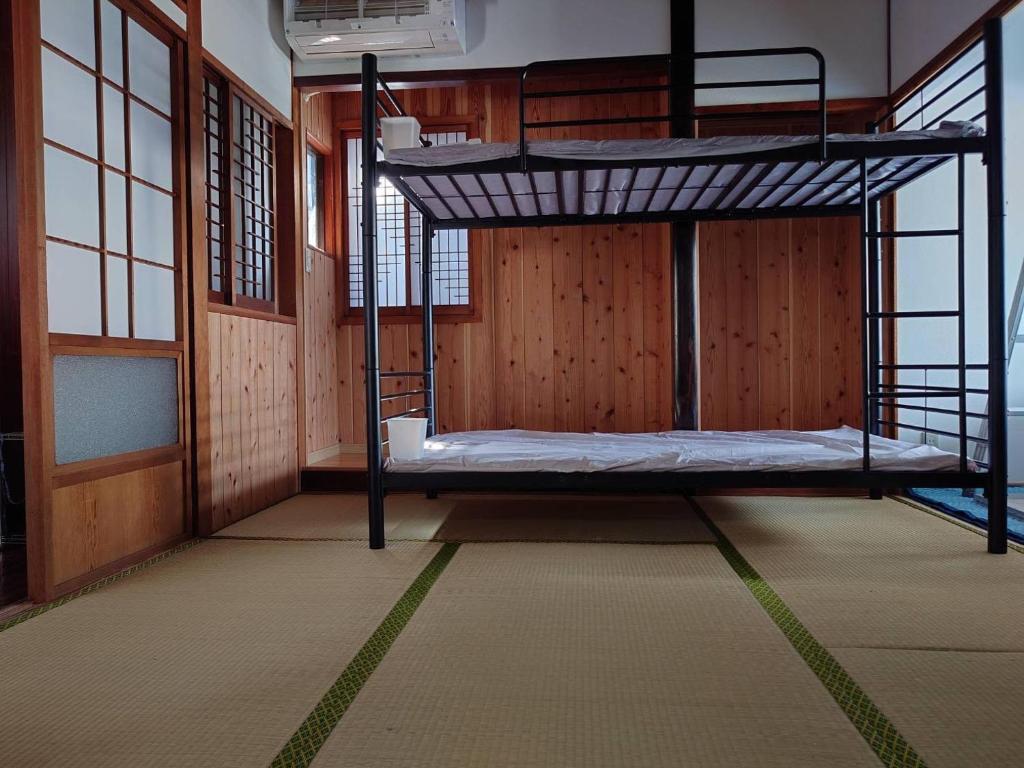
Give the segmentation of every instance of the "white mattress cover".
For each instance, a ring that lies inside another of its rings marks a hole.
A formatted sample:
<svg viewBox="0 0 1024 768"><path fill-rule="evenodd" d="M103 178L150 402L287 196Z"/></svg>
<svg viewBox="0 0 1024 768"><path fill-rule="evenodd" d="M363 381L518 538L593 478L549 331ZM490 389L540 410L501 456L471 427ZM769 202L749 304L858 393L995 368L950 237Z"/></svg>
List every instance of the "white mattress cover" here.
<svg viewBox="0 0 1024 768"><path fill-rule="evenodd" d="M750 432L684 431L633 434L611 433L558 433L520 430L479 431L444 434L427 440L423 458L414 460L388 459L386 469L397 472L538 472L755 471L861 470L862 431L842 427L823 431L754 431ZM871 443L872 468L880 470L954 471L959 469L959 457L930 446L872 436Z"/></svg>
<svg viewBox="0 0 1024 768"><path fill-rule="evenodd" d="M637 160L681 159L742 154L816 144L817 136L722 136L702 139L620 139L593 141L585 140L562 140L528 141L527 151L530 156L570 160L632 161ZM464 142L438 146L397 149L387 153L386 160L391 163L420 167L439 167L507 159L519 156L519 143L474 143ZM833 142L909 141L939 138L962 138L980 136L985 133L980 126L967 122L943 122L938 129L923 131L903 131L873 134L829 134L828 141Z"/></svg>

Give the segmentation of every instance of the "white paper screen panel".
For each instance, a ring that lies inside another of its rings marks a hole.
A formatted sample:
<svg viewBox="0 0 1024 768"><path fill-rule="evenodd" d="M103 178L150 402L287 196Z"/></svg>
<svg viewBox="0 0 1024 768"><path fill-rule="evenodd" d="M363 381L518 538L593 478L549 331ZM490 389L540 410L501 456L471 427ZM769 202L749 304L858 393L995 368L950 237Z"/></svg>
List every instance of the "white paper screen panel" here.
<svg viewBox="0 0 1024 768"><path fill-rule="evenodd" d="M175 338L176 321L175 180L173 174L174 138L172 119L171 51L168 45L140 25L110 0L41 0L44 165L49 321L50 332L168 340Z"/></svg>
<svg viewBox="0 0 1024 768"><path fill-rule="evenodd" d="M168 357L88 356L57 355L53 361L55 448L57 465L177 444L179 440L179 388L177 359Z"/></svg>

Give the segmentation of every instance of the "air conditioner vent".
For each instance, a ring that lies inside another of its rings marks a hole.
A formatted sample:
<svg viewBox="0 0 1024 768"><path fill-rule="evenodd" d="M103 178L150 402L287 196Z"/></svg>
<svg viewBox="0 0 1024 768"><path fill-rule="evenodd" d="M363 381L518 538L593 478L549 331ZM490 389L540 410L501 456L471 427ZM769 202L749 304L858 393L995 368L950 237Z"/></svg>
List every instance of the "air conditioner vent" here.
<svg viewBox="0 0 1024 768"><path fill-rule="evenodd" d="M465 0L285 0L285 34L292 48L304 60L321 60L333 58L353 58L370 51L383 56L461 55L465 53Z"/></svg>
<svg viewBox="0 0 1024 768"><path fill-rule="evenodd" d="M296 21L348 20L367 18L378 18L425 15L428 11L429 0L297 0L294 17Z"/></svg>

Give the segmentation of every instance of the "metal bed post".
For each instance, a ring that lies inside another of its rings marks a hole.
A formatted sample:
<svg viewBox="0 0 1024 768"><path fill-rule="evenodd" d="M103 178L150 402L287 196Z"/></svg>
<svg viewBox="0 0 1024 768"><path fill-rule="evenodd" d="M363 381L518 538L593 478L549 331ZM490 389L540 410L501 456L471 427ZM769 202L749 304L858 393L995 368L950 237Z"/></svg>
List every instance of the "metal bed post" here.
<svg viewBox="0 0 1024 768"><path fill-rule="evenodd" d="M866 158L859 161L859 180L860 212L859 219L861 246L861 295L862 317L861 357L862 365L862 456L863 472L870 472L870 436L872 432L873 412L872 399L877 400L877 390L872 388L873 374L873 358L871 354L871 340L874 334L874 324L878 323L877 314L872 316L871 295L869 285L872 272L869 266L872 255L871 203L869 199L868 166ZM870 496L875 498L875 489L871 489Z"/></svg>
<svg viewBox="0 0 1024 768"><path fill-rule="evenodd" d="M427 419L427 436L432 438L436 433L435 380L434 369L434 328L432 287L432 242L435 228L424 214L422 220L420 257L421 263L422 342L423 350L423 373L424 403ZM428 490L425 495L429 499L437 498L438 494L437 490Z"/></svg>
<svg viewBox="0 0 1024 768"><path fill-rule="evenodd" d="M435 229L426 216L423 216L421 234L421 276L422 328L424 399L428 422L427 427L427 436L432 438L436 433L435 389L434 382L434 326L432 288L432 241Z"/></svg>
<svg viewBox="0 0 1024 768"><path fill-rule="evenodd" d="M870 318L867 323L868 337L867 344L868 392L878 392L880 388L881 342L882 321L879 316L880 306L880 276L881 240L878 236L880 219L880 201L876 199L867 203L867 221L869 237L865 239L868 246L866 254L867 262L867 281L868 303L866 309ZM863 415L869 434L880 435L880 400L869 397L866 401L868 409ZM871 499L881 499L883 495L883 488L873 487L868 490Z"/></svg>
<svg viewBox="0 0 1024 768"><path fill-rule="evenodd" d="M376 55L365 53L362 57L362 112L361 117L362 139L362 253L363 299L365 330L365 368L367 439L369 540L371 550L385 547L383 473L383 456L380 393L379 346L379 327L377 283L376 222L377 142L377 98L378 76Z"/></svg>
<svg viewBox="0 0 1024 768"><path fill-rule="evenodd" d="M965 155L961 152L957 157L957 256L958 332L958 386L959 390L958 408L959 412L958 421L960 464L960 472L968 472L967 422L966 301L966 270L965 266L966 248L965 162Z"/></svg>
<svg viewBox="0 0 1024 768"><path fill-rule="evenodd" d="M1007 490L1008 474L1007 443L1007 321L1005 309L1005 290L1004 257L1005 241L1003 68L1002 21L997 17L986 22L984 29L986 126L988 146L985 157L987 182L988 236L987 268L988 277L989 469L990 482L988 504L988 552L1003 555L1007 550Z"/></svg>

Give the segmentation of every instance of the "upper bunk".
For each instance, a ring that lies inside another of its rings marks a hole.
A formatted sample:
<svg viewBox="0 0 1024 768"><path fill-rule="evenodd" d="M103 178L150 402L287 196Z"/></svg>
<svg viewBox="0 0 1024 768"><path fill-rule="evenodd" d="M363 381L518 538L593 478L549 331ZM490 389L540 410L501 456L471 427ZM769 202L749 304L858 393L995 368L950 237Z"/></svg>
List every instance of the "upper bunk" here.
<svg viewBox="0 0 1024 768"><path fill-rule="evenodd" d="M663 113L555 120L530 120L528 105L542 100L621 96L632 89L552 87L549 80L531 88L531 81L572 67L577 72L591 62L568 61L538 62L522 69L519 84L520 141L491 143L465 142L432 147L422 136L418 146L390 148L376 161L377 168L436 229L574 225L633 222L661 222L860 214L865 201L887 196L959 155L985 153L989 144L984 129L986 86L962 93L985 62L972 62L967 75L954 78L927 104L909 115L886 114L862 134L828 133L824 59L816 50L804 47L696 53L696 60L807 56L817 62L816 76L709 82L692 85L691 93L732 89L814 87L818 96L812 107L797 110L782 105L745 114L734 109L695 109L690 98L683 121L674 119L670 105ZM677 134L681 125L755 115L760 123L776 117L813 121L818 133L801 135L716 136L708 138L528 139L530 131L630 124L670 123ZM396 95L381 78L376 103L377 118L406 115ZM661 104L677 104L667 73L641 90L670 94ZM645 65L673 72L670 57L643 57ZM630 60L604 59L602 65L626 64ZM977 58L983 49L978 45L967 52Z"/></svg>

